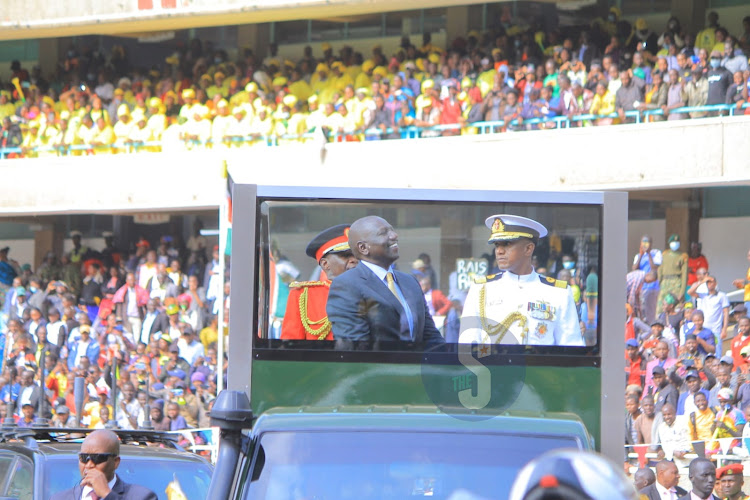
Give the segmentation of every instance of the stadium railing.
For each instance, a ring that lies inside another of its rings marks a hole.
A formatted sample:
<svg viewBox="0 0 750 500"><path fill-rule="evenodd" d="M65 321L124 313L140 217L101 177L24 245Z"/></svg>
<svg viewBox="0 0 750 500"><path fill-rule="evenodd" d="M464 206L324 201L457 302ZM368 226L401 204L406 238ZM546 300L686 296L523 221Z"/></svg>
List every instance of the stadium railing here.
<svg viewBox="0 0 750 500"><path fill-rule="evenodd" d="M540 128L569 128L573 125L586 125L595 120L604 119L615 119L620 117L616 112L607 115L584 114L568 116L538 117L519 120L482 121L463 124L446 124L429 127L412 126L397 128L378 129L374 128L355 131L337 131L329 133L324 139L328 142L346 142L352 138L357 140L400 139L419 139L425 137L441 137L446 131L455 136L464 132L472 134L491 134L503 132L509 128L515 131L533 130ZM48 147L25 148L17 147L0 148L0 160L12 157L23 157L27 155L52 154L63 156L78 154L84 155L102 153L136 153L159 150L165 145L160 140L151 142L129 142L124 144L100 145L95 146L83 144ZM279 146L292 141L303 142L316 140L321 135L309 132L301 135L291 134L226 138L221 144L227 147L234 147L247 144L254 145ZM740 107L726 104L699 106L688 106L676 108L669 111L670 115L694 113L735 116L738 111L750 108L750 102ZM629 122L638 124L647 122L650 117L666 115L661 108L642 111L634 110L625 112L625 117ZM184 140L186 146L195 148L216 146L212 139L204 141L194 140Z"/></svg>

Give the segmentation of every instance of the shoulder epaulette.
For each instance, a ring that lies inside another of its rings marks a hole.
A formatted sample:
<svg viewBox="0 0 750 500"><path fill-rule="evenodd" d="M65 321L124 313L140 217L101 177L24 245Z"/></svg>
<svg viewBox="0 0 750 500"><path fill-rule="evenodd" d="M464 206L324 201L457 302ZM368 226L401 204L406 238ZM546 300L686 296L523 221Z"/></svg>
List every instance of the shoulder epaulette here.
<svg viewBox="0 0 750 500"><path fill-rule="evenodd" d="M551 277L547 277L539 274L540 281L545 284L559 288L566 288L569 286L567 282L562 280L558 280Z"/></svg>
<svg viewBox="0 0 750 500"><path fill-rule="evenodd" d="M296 281L289 284L289 288L313 287L316 286L330 286L330 281Z"/></svg>
<svg viewBox="0 0 750 500"><path fill-rule="evenodd" d="M500 279L502 277L503 273L502 271L498 273L485 276L475 276L474 279L474 283L478 284L482 284Z"/></svg>

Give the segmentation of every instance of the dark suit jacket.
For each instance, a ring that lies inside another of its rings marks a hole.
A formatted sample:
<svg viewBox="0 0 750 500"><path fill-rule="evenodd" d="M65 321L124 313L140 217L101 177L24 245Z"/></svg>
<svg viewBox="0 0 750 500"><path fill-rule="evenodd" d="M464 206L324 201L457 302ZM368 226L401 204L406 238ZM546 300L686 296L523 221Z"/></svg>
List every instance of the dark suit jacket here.
<svg viewBox="0 0 750 500"><path fill-rule="evenodd" d="M164 312L159 312L151 325L149 335L149 339L151 339L151 336L157 332L167 333L169 330L169 320L167 316Z"/></svg>
<svg viewBox="0 0 750 500"><path fill-rule="evenodd" d="M425 302L424 295L418 282L413 276L398 271L394 272L395 279L412 313L414 329L412 339L405 310L398 299L378 277L363 263L336 277L331 284L326 308L335 340L364 341L404 341L424 342L434 344L443 343L444 339L436 328Z"/></svg>
<svg viewBox="0 0 750 500"><path fill-rule="evenodd" d="M59 358L60 350L60 348L56 345L49 342L45 342L44 346L41 351L46 351L45 356L50 356L48 355L52 354ZM41 353L39 359L41 360Z"/></svg>
<svg viewBox="0 0 750 500"><path fill-rule="evenodd" d="M679 394L674 386L670 382L665 388L658 390L658 395L655 399L655 412L661 412L661 409L667 402L677 408L679 398Z"/></svg>
<svg viewBox="0 0 750 500"><path fill-rule="evenodd" d="M40 386L34 385L33 384L29 402L35 408L35 415L39 417L51 418L50 404L45 404L45 415L40 415L40 406L43 396L43 392ZM15 401L15 405L14 412L22 415L20 404L20 397L25 388L21 387L19 393L18 399Z"/></svg>
<svg viewBox="0 0 750 500"><path fill-rule="evenodd" d="M132 484L126 483L118 477L110 494L101 500L157 500L158 498L156 494L144 487ZM71 489L56 493L50 497L50 500L80 500L83 488L79 483Z"/></svg>
<svg viewBox="0 0 750 500"><path fill-rule="evenodd" d="M647 496L649 500L661 500L660 496L655 484L654 484L642 489L639 493ZM678 486L675 487L678 498L687 495L686 491Z"/></svg>

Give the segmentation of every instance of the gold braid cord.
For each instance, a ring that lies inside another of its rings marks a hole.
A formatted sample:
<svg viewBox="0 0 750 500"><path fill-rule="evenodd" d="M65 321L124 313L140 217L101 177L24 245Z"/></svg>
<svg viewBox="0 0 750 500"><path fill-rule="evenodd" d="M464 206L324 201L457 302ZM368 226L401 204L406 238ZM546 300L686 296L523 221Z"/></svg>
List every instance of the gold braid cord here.
<svg viewBox="0 0 750 500"><path fill-rule="evenodd" d="M323 340L331 330L331 324L327 316L319 320L315 321L309 320L307 303L308 295L308 288L305 288L300 295L299 304L301 322L306 332L312 336L318 336L318 340ZM312 328L317 326L317 329Z"/></svg>
<svg viewBox="0 0 750 500"><path fill-rule="evenodd" d="M488 336L493 337L500 333L500 335L493 343L500 344L502 340L509 330L513 323L518 322L522 328L521 340L525 343L528 334L527 317L521 313L515 311L510 313L500 322L491 327L487 322L485 307L486 290L485 285L481 286L479 294L479 310L482 328Z"/></svg>

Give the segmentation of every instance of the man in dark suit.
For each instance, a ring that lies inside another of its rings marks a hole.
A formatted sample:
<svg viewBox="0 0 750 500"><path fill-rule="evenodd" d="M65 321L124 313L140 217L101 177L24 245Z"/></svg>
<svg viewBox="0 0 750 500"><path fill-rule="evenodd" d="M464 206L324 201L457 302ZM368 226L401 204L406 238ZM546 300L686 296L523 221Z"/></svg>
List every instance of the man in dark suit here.
<svg viewBox="0 0 750 500"><path fill-rule="evenodd" d="M15 412L19 417L23 417L22 408L25 404L29 404L34 408L36 415L41 416L41 403L43 396L42 388L34 383L35 372L31 370L24 370L21 375L20 387L17 400L16 401Z"/></svg>
<svg viewBox="0 0 750 500"><path fill-rule="evenodd" d="M685 490L677 486L679 482L680 478L677 466L673 461L663 460L656 464L656 482L640 490L640 494L647 496L649 500L674 500L687 494Z"/></svg>
<svg viewBox="0 0 750 500"><path fill-rule="evenodd" d="M36 332L38 341L35 355L37 360L37 364L41 364L41 357L43 352L45 357L52 355L55 357L59 357L60 348L56 345L48 341L47 325L42 325L38 327Z"/></svg>
<svg viewBox="0 0 750 500"><path fill-rule="evenodd" d="M394 270L392 264L399 258L398 235L390 224L380 217L368 216L353 222L349 232L349 244L353 253L360 261L360 265L336 277L331 284L326 311L331 323L334 340L361 341L401 341L434 344L444 343L444 339L436 328L425 301L420 285L413 276Z"/></svg>
<svg viewBox="0 0 750 500"><path fill-rule="evenodd" d="M694 498L705 500L719 500L719 497L713 494L714 487L716 482L716 467L710 460L703 458L696 458L689 464L689 476L692 486L692 490L679 498L678 500L690 500Z"/></svg>
<svg viewBox="0 0 750 500"><path fill-rule="evenodd" d="M120 463L119 450L120 444L117 435L111 431L102 429L94 431L86 437L82 444L79 456L79 469L82 479L77 485L70 489L52 495L51 500L158 500L155 493L141 486L125 483L114 473Z"/></svg>
<svg viewBox="0 0 750 500"><path fill-rule="evenodd" d="M153 338L153 335L158 332L165 334L169 331L169 320L167 316L164 312L157 309L157 303L155 299L151 299L147 301L146 310L146 314L142 323L140 335L136 336L134 333L135 341L139 341L145 345L148 345Z"/></svg>

